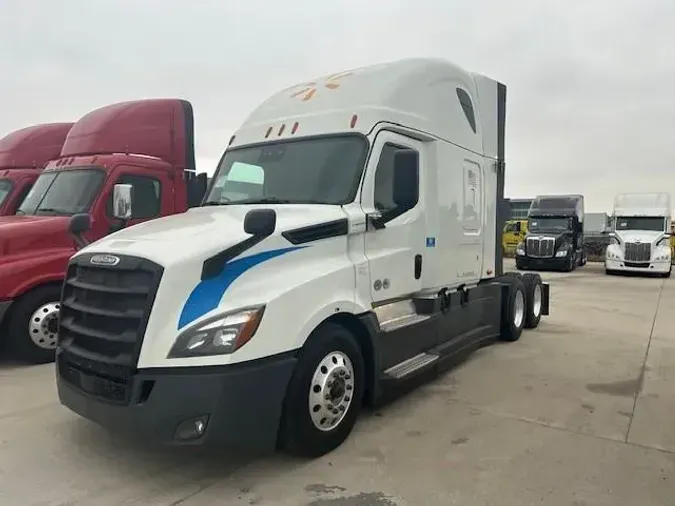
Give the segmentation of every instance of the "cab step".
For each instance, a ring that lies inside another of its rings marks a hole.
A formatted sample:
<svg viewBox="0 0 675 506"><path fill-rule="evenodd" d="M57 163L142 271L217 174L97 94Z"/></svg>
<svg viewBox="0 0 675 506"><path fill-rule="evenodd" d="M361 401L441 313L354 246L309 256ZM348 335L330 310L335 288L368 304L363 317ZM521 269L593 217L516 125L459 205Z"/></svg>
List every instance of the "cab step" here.
<svg viewBox="0 0 675 506"><path fill-rule="evenodd" d="M438 361L440 355L429 353L421 353L413 357L397 364L384 371L384 380L401 380L430 367Z"/></svg>

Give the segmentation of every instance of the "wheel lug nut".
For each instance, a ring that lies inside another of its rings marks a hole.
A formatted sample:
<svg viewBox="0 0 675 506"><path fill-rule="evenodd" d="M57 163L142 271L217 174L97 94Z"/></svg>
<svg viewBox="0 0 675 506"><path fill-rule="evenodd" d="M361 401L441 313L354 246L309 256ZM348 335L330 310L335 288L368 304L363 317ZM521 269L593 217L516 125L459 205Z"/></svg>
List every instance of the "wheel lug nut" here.
<svg viewBox="0 0 675 506"><path fill-rule="evenodd" d="M339 408L340 411L345 411L345 407L344 405L340 405Z"/></svg>

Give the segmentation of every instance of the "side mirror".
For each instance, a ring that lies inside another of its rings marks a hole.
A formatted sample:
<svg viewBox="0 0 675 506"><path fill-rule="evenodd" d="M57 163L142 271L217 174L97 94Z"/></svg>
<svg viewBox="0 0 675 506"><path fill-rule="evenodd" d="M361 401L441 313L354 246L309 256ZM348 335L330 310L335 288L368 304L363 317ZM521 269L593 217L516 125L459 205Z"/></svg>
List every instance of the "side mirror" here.
<svg viewBox="0 0 675 506"><path fill-rule="evenodd" d="M394 156L393 195L393 201L399 208L406 210L411 209L417 204L419 197L419 156L416 150L407 149L396 152Z"/></svg>
<svg viewBox="0 0 675 506"><path fill-rule="evenodd" d="M276 226L276 212L272 209L254 209L247 212L244 219L244 231L248 234L258 237L266 237L271 235L274 233Z"/></svg>
<svg viewBox="0 0 675 506"><path fill-rule="evenodd" d="M84 248L88 244L86 240L83 236L83 234L89 231L91 227L91 219L89 213L80 213L72 216L70 220L68 229L70 234L72 235L79 249Z"/></svg>
<svg viewBox="0 0 675 506"><path fill-rule="evenodd" d="M129 184L116 184L113 189L113 216L117 219L126 221L132 219L132 210L133 186Z"/></svg>

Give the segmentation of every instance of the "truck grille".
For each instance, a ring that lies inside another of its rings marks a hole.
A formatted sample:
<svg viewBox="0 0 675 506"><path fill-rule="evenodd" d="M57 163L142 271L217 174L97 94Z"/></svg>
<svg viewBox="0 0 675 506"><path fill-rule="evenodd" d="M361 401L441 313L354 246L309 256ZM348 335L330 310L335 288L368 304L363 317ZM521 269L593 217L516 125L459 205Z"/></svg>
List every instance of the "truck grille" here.
<svg viewBox="0 0 675 506"><path fill-rule="evenodd" d="M625 245L625 253L624 260L628 262L649 262L651 259L651 243L633 243L627 242Z"/></svg>
<svg viewBox="0 0 675 506"><path fill-rule="evenodd" d="M526 243L527 251L526 249L527 256L538 258L548 258L554 255L555 238L528 238Z"/></svg>
<svg viewBox="0 0 675 506"><path fill-rule="evenodd" d="M75 258L69 266L63 288L60 311L58 355L60 373L63 379L88 393L118 402L126 398L125 385L135 370L148 318L163 271L162 267L147 260L135 257L119 256L120 260L116 265L108 266L94 265L90 261L94 253Z"/></svg>

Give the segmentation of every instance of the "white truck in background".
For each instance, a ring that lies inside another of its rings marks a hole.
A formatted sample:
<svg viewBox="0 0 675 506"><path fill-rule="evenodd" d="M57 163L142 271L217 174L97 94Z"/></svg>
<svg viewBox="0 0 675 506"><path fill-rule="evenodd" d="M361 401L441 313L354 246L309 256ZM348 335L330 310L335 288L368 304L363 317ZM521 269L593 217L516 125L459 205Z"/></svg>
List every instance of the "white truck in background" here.
<svg viewBox="0 0 675 506"><path fill-rule="evenodd" d="M75 412L108 428L141 434L167 444L219 444L232 451L284 449L295 454L318 457L346 440L364 404L376 405L415 376L439 373L459 357L496 338L513 342L548 313L549 288L537 274L503 273L501 232L509 211L504 199L504 147L506 86L442 60L409 59L342 72L280 91L259 106L230 140L202 206L187 213L126 228L85 247L71 258L61 302L61 328L57 353L57 382L60 401ZM120 220L130 211L129 192L120 186L115 198Z"/></svg>
<svg viewBox="0 0 675 506"><path fill-rule="evenodd" d="M658 274L664 277L670 277L672 269L670 240L671 224L671 198L669 193L623 193L616 196L612 215L613 227L605 257L605 269L607 274L613 274L621 271Z"/></svg>

